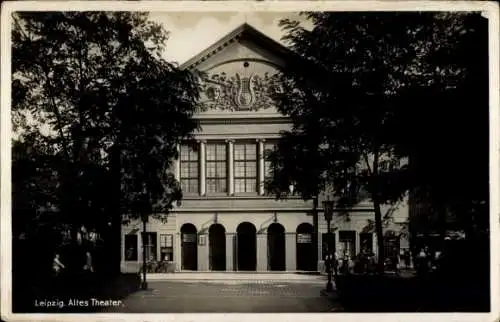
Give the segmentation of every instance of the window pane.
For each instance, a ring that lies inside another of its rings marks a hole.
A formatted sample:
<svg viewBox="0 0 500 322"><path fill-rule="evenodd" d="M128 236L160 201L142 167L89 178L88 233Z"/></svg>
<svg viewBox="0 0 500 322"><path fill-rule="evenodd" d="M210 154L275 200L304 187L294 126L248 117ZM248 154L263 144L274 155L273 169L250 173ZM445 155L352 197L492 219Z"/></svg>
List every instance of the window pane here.
<svg viewBox="0 0 500 322"><path fill-rule="evenodd" d="M189 163L185 162L182 162L180 166L181 169L180 170L181 174L180 174L182 178L190 176L189 175Z"/></svg>
<svg viewBox="0 0 500 322"><path fill-rule="evenodd" d="M206 182L206 189L208 193L212 193L216 192L216 184L215 179L207 179Z"/></svg>
<svg viewBox="0 0 500 322"><path fill-rule="evenodd" d="M249 160L256 160L257 147L256 144L247 144L246 147L246 159Z"/></svg>
<svg viewBox="0 0 500 322"><path fill-rule="evenodd" d="M252 178L257 176L257 163L255 162L247 162L246 165L246 177L250 177Z"/></svg>
<svg viewBox="0 0 500 322"><path fill-rule="evenodd" d="M138 246L137 248L138 242L138 236L136 235L125 235L124 249L125 251L125 260L128 261L137 261L138 259Z"/></svg>
<svg viewBox="0 0 500 322"><path fill-rule="evenodd" d="M197 178L198 176L198 170L199 166L197 162L190 162L189 167L189 177L192 178Z"/></svg>
<svg viewBox="0 0 500 322"><path fill-rule="evenodd" d="M146 246L146 256L147 260L156 260L157 239L157 235L156 232L150 232L145 234L145 240L143 240L143 242Z"/></svg>
<svg viewBox="0 0 500 322"><path fill-rule="evenodd" d="M225 160L226 158L226 146L224 145L217 145L217 150L216 157L217 155L217 160Z"/></svg>
<svg viewBox="0 0 500 322"><path fill-rule="evenodd" d="M254 179L247 179L246 182L246 192L256 192L256 180Z"/></svg>
<svg viewBox="0 0 500 322"><path fill-rule="evenodd" d="M216 157L215 150L216 149L215 145L207 145L206 148L206 156L207 160L215 160L215 155Z"/></svg>
<svg viewBox="0 0 500 322"><path fill-rule="evenodd" d="M367 251L371 252L373 249L373 237L372 233L361 233L360 236L360 246L361 250Z"/></svg>
<svg viewBox="0 0 500 322"><path fill-rule="evenodd" d="M196 179L193 179L189 180L189 192L194 193L198 193L199 189L199 181Z"/></svg>
<svg viewBox="0 0 500 322"><path fill-rule="evenodd" d="M245 173L245 163L243 162L235 162L234 176L237 177L244 177Z"/></svg>
<svg viewBox="0 0 500 322"><path fill-rule="evenodd" d="M244 192L245 188L245 180L243 179L236 179L234 180L235 188L236 189L234 189L236 193L240 192Z"/></svg>
<svg viewBox="0 0 500 322"><path fill-rule="evenodd" d="M215 192L227 192L227 183L226 179L217 179L217 191Z"/></svg>
<svg viewBox="0 0 500 322"><path fill-rule="evenodd" d="M245 146L239 144L234 146L234 160L244 160L245 156L245 149L244 151Z"/></svg>
<svg viewBox="0 0 500 322"><path fill-rule="evenodd" d="M188 146L184 145L182 145L180 149L180 154L181 160L188 160L189 153L189 149Z"/></svg>
<svg viewBox="0 0 500 322"><path fill-rule="evenodd" d="M183 192L188 192L189 190L189 186L188 181L187 179L183 179L182 181L181 179L181 188Z"/></svg>
<svg viewBox="0 0 500 322"><path fill-rule="evenodd" d="M206 164L207 168L207 172L206 176L210 178L216 177L215 176L215 163L213 162L207 162Z"/></svg>
<svg viewBox="0 0 500 322"><path fill-rule="evenodd" d="M227 174L226 169L226 163L224 162L218 162L217 167L217 169L216 174L218 178L226 178Z"/></svg>
<svg viewBox="0 0 500 322"><path fill-rule="evenodd" d="M195 161L198 160L198 151L192 150L194 149L190 149L189 152L189 157L191 161Z"/></svg>

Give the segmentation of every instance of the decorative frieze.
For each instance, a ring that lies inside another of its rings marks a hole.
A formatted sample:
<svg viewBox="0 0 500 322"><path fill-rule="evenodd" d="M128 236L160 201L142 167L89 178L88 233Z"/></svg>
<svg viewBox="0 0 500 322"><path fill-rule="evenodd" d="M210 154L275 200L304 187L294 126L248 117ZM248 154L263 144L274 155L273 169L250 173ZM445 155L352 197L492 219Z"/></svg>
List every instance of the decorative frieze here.
<svg viewBox="0 0 500 322"><path fill-rule="evenodd" d="M249 72L238 72L230 76L224 72L217 74L213 74L209 76L203 81L202 88L202 98L199 108L203 112L213 109L235 111L255 111L263 109L267 109L273 106L273 93L279 89L278 82L278 76L267 73L260 75Z"/></svg>

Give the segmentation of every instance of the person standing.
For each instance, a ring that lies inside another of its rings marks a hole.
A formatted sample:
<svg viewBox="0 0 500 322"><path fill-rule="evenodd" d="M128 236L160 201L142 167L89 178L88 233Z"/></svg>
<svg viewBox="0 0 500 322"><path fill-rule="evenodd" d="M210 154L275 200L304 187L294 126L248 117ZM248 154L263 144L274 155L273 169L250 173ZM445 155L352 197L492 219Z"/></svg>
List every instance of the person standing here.
<svg viewBox="0 0 500 322"><path fill-rule="evenodd" d="M426 250L427 250L427 246L426 248L421 248L419 253L417 255L417 263L418 261L417 269L418 275L422 275L425 274L428 269L428 256Z"/></svg>
<svg viewBox="0 0 500 322"><path fill-rule="evenodd" d="M59 275L62 270L63 268L64 270L65 266L60 260L60 255L57 253L56 253L53 260L53 266L52 266L54 274L57 276Z"/></svg>
<svg viewBox="0 0 500 322"><path fill-rule="evenodd" d="M93 273L94 271L92 257L91 253L88 250L86 253L86 260L85 264L83 268L85 272L88 272Z"/></svg>
<svg viewBox="0 0 500 322"><path fill-rule="evenodd" d="M399 275L400 273L400 260L399 251L395 248L393 252L393 255L391 259L392 263L391 262L393 268L396 275Z"/></svg>
<svg viewBox="0 0 500 322"><path fill-rule="evenodd" d="M409 249L405 249L404 251L404 255L403 259L405 267L405 270L409 270L411 263L411 254Z"/></svg>

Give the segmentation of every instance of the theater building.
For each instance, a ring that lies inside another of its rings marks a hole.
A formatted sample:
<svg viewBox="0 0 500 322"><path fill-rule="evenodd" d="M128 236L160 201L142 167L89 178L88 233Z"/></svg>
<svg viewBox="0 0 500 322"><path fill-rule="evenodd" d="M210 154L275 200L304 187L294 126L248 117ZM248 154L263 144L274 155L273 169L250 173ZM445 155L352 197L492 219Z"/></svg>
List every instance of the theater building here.
<svg viewBox="0 0 500 322"><path fill-rule="evenodd" d="M286 68L287 49L247 24L244 24L184 64L183 68L205 72L207 76L201 101L202 108L196 117L200 120L201 130L195 134L196 140L180 145L180 155L173 170L182 185L184 197L181 204L174 208L165 224L151 218L147 225L146 254L148 259L171 261L176 271L316 271L321 269L326 249L325 240L327 229L321 206L323 197L319 196L318 221L313 220L313 202L293 196L284 201L278 201L264 193L264 182L270 171L270 164L264 159L265 151L273 148L280 136L280 131L290 128L289 120L278 112L267 94L274 76L280 68ZM334 235L330 246L338 252L345 249L354 255L363 247L375 250L375 236L369 220L375 218L369 204L361 204L350 212L349 218L335 216L332 223ZM135 272L139 270L142 260L141 222L135 222L122 227L122 272ZM403 204L386 230L396 236L401 223L407 219L407 207ZM314 244L313 233L316 229L318 233L318 245ZM406 242L396 239L397 246L404 246Z"/></svg>

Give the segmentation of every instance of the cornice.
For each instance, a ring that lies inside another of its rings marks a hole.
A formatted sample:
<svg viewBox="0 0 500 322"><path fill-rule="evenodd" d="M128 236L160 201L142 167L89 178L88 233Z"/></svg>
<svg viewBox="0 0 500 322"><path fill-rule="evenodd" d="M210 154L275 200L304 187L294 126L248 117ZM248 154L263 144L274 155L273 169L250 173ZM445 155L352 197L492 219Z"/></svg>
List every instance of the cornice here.
<svg viewBox="0 0 500 322"><path fill-rule="evenodd" d="M200 124L225 124L223 125L230 124L291 124L291 120L289 118L281 116L271 117L256 117L248 118L250 117L241 118L235 117L236 115L232 116L225 116L203 117L196 117Z"/></svg>

